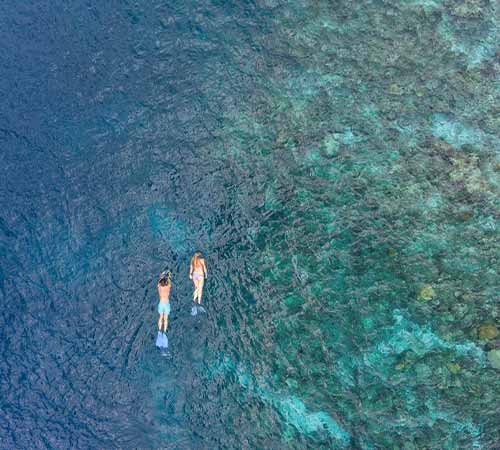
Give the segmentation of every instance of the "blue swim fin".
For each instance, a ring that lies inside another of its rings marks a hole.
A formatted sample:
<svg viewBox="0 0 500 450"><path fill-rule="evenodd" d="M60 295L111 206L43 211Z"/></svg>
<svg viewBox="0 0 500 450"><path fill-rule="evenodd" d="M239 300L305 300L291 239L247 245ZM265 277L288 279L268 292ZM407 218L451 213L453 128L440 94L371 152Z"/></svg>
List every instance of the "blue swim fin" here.
<svg viewBox="0 0 500 450"><path fill-rule="evenodd" d="M193 306L191 310L191 315L193 316L197 315L197 307L195 306Z"/></svg>
<svg viewBox="0 0 500 450"><path fill-rule="evenodd" d="M168 338L165 332L163 335L162 344L162 346L165 350L168 346Z"/></svg>
<svg viewBox="0 0 500 450"><path fill-rule="evenodd" d="M155 345L160 348L162 347L163 339L163 333L160 331L158 331L158 335L157 336Z"/></svg>
<svg viewBox="0 0 500 450"><path fill-rule="evenodd" d="M201 313L206 313L206 311L202 306L198 305L197 308L198 312Z"/></svg>

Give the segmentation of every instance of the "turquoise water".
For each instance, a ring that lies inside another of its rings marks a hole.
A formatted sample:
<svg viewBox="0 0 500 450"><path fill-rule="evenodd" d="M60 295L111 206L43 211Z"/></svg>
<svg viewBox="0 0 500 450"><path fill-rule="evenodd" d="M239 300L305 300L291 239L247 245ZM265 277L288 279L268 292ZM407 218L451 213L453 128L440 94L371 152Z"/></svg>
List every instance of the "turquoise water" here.
<svg viewBox="0 0 500 450"><path fill-rule="evenodd" d="M2 448L116 448L495 449L500 441L498 414L500 356L498 284L499 99L498 6L488 1L266 1L250 2L42 2L21 5L10 1L0 8L3 66L0 114L0 212L1 385L0 440ZM169 356L164 358L156 350L156 275L167 265L174 274ZM191 285L187 275L189 257L196 248L205 252L210 275L205 290L206 315L190 316Z"/></svg>

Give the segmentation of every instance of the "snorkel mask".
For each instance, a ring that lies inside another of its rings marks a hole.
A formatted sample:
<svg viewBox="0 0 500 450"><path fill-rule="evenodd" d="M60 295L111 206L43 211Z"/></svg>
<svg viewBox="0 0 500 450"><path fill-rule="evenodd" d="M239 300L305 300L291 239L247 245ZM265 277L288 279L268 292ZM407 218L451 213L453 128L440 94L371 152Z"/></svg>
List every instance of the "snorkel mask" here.
<svg viewBox="0 0 500 450"><path fill-rule="evenodd" d="M162 271L159 278L159 282L163 280L166 280L168 283L171 279L172 275L170 270L164 270L166 271Z"/></svg>

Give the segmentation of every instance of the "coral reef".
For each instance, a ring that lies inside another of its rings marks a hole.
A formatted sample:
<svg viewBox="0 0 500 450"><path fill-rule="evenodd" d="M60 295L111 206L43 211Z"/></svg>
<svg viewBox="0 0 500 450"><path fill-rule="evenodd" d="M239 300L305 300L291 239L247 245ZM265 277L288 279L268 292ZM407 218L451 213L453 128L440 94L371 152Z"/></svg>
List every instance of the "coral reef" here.
<svg viewBox="0 0 500 450"><path fill-rule="evenodd" d="M494 369L497 359L495 345L493 328L479 326L498 320L497 284L498 150L500 141L495 120L497 113L495 80L499 70L495 57L497 27L491 3L478 1L444 2L435 0L385 4L383 9L371 2L339 3L333 9L328 2L273 4L273 37L260 42L269 54L281 56L273 65L261 65L247 57L239 61L248 70L256 68L252 81L267 95L251 97L245 107L226 115L222 135L232 142L231 162L244 180L255 188L251 193L241 189L238 197L248 216L260 224L251 228L245 248L251 247L261 269L252 286L245 284L256 302L246 309L247 320L253 324L265 317L265 323L256 326L258 353L272 355L273 364L266 374L274 391L288 390L289 394L340 417L356 448L486 448L500 438L490 425L495 414L489 401L500 393L500 386Z"/></svg>

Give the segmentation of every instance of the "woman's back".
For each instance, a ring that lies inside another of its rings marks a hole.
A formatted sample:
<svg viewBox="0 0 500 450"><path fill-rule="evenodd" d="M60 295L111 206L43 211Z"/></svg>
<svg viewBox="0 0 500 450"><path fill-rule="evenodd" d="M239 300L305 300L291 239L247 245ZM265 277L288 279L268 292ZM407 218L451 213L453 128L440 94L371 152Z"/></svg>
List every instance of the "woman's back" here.
<svg viewBox="0 0 500 450"><path fill-rule="evenodd" d="M199 273L203 273L203 269L205 264L204 259L204 258L196 254L192 257L191 264L192 268L192 272Z"/></svg>

